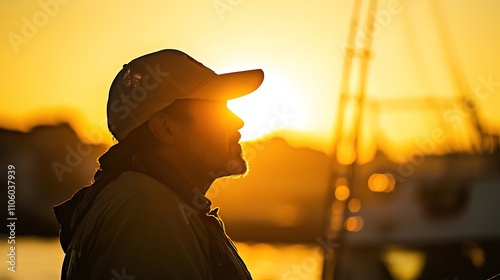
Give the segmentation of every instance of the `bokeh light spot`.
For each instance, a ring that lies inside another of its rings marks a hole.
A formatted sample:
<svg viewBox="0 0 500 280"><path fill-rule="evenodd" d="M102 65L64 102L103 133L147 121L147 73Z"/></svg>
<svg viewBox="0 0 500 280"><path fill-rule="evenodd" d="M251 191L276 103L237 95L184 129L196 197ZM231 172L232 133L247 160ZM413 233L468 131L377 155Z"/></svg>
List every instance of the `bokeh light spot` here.
<svg viewBox="0 0 500 280"><path fill-rule="evenodd" d="M344 185L340 185L342 186L338 186L335 190L335 196L337 200L341 201L345 201L350 195L350 191L348 187Z"/></svg>

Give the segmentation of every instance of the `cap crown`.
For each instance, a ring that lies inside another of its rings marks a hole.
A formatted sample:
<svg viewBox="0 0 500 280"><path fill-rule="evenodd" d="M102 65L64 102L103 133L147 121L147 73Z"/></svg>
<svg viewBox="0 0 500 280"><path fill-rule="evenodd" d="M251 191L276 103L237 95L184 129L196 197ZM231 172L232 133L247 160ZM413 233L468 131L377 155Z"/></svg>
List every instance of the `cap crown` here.
<svg viewBox="0 0 500 280"><path fill-rule="evenodd" d="M110 131L119 142L131 131L149 119L151 115L165 108L177 99L186 98L218 74L179 50L166 49L139 57L124 65L113 81L109 93L107 108L108 126Z"/></svg>

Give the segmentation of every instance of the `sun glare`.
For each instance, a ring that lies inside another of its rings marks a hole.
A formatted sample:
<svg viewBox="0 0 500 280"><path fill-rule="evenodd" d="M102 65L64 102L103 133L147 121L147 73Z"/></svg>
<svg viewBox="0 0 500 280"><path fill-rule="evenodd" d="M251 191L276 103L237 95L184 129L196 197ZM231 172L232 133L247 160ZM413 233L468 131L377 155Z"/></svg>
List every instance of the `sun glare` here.
<svg viewBox="0 0 500 280"><path fill-rule="evenodd" d="M298 120L298 115L304 115L307 109L304 105L298 106L301 102L298 96L300 96L294 89L293 84L277 77L272 71L266 72L266 78L260 88L253 93L248 95L228 102L228 107L245 122L245 126L241 130L242 140L245 141L268 137L280 130L300 130Z"/></svg>

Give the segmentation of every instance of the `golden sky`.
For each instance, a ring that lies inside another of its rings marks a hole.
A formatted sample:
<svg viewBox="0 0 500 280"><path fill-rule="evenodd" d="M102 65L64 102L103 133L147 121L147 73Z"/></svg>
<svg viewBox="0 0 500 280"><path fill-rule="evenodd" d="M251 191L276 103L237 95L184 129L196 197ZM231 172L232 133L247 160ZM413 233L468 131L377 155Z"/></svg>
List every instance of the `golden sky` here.
<svg viewBox="0 0 500 280"><path fill-rule="evenodd" d="M41 0L36 1L10 1L0 10L2 39L0 45L2 65L0 83L4 86L0 106L0 126L25 130L35 123L62 120L71 115L73 124L91 140L111 141L105 125L105 106L110 83L123 64L140 55L165 48L176 48L186 52L218 73L262 67L266 75L263 86L250 96L234 101L229 105L247 122L242 134L246 140L269 134L283 136L296 145L305 145L328 152L337 108L344 53L353 0L300 1L296 0L162 0L122 1ZM373 148L375 144L390 146L398 151L431 137L436 130L448 131L450 126L463 131L462 137L468 137L467 129L459 124L469 122L470 114L445 100L457 97L457 79L453 78L451 69L464 76L461 81L476 104L482 121L489 130L499 132L500 116L497 112L500 104L500 33L500 0L379 0L377 12L377 31L375 35L367 89L368 104L364 120L364 146ZM417 101L427 97L443 100L440 110L429 110L433 103ZM405 102L376 103L381 99L401 99ZM438 16L432 16L437 2L442 9ZM461 137L456 133L446 139ZM453 63L446 59L449 53ZM373 104L380 104L376 111Z"/></svg>

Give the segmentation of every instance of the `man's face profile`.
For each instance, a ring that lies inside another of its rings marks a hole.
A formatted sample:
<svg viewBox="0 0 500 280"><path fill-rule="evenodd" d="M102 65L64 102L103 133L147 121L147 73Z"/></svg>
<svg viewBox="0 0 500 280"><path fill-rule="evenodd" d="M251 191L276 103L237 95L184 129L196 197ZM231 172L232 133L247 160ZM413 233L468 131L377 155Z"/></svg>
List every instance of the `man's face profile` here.
<svg viewBox="0 0 500 280"><path fill-rule="evenodd" d="M244 175L247 171L247 163L244 158L241 146L239 142L241 135L238 130L242 128L245 123L231 111L227 107L226 101L214 101L195 99L185 99L183 100L178 100L171 105L169 110L179 124L178 142L178 148L182 149L188 163L192 168L209 173L214 174L218 177L234 175Z"/></svg>

